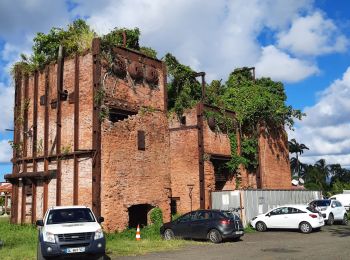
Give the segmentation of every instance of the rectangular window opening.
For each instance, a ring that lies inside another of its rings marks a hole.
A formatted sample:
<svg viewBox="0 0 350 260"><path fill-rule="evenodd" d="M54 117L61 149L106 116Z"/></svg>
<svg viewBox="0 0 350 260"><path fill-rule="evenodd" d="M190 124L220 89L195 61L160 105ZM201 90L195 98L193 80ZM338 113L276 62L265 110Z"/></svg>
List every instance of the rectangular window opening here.
<svg viewBox="0 0 350 260"><path fill-rule="evenodd" d="M145 149L145 132L143 131L138 131L138 150L140 150L144 151Z"/></svg>
<svg viewBox="0 0 350 260"><path fill-rule="evenodd" d="M136 112L124 110L111 108L109 110L109 120L114 123L120 121L122 121L126 119L130 116L138 114Z"/></svg>

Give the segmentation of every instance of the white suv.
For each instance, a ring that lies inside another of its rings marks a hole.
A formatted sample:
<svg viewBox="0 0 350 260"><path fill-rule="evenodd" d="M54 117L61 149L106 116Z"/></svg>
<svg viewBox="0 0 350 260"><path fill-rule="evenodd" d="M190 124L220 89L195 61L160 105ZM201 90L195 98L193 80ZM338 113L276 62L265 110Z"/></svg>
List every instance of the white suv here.
<svg viewBox="0 0 350 260"><path fill-rule="evenodd" d="M322 215L327 225L332 225L335 221L339 221L343 223L341 224L347 225L348 223L347 213L346 210L339 201L335 200L323 199L325 200L315 200L310 203L310 207L315 207Z"/></svg>
<svg viewBox="0 0 350 260"><path fill-rule="evenodd" d="M105 238L100 224L104 221L103 217L96 218L93 213L88 207L82 206L57 206L49 209L46 213L43 220L37 220L36 224L40 227L39 232L39 240L37 252L37 259L44 259L59 256L67 256L71 255L83 257L85 255L95 256L98 259L104 259L105 255Z"/></svg>

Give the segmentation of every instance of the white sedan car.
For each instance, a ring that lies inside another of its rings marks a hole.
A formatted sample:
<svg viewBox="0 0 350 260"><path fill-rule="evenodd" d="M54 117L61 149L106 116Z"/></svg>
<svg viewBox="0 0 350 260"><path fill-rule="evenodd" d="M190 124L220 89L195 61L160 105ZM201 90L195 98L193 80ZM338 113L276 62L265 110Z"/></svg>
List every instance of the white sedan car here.
<svg viewBox="0 0 350 260"><path fill-rule="evenodd" d="M252 227L261 232L271 228L299 229L303 233L310 233L314 229L318 229L324 225L324 220L322 216L318 211L307 206L301 205L287 205L278 207L271 210L264 214L259 215L251 220Z"/></svg>

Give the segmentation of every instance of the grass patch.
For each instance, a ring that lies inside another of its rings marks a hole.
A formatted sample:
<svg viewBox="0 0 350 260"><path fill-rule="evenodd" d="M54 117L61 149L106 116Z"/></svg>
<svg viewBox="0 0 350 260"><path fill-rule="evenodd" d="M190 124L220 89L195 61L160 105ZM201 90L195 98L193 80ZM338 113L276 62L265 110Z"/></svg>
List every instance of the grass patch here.
<svg viewBox="0 0 350 260"><path fill-rule="evenodd" d="M135 234L136 236L136 229L128 229L122 232L118 233L112 233L106 235L107 241L107 253L111 255L138 255L153 252L159 251L174 250L196 242L190 241L177 239L169 241L164 241L161 237L159 232L160 226L155 224L141 229L141 241L136 241Z"/></svg>
<svg viewBox="0 0 350 260"><path fill-rule="evenodd" d="M258 232L249 224L248 226L244 228L244 232L247 233L253 233Z"/></svg>
<svg viewBox="0 0 350 260"><path fill-rule="evenodd" d="M154 224L141 229L141 241L136 241L135 237L136 229L128 229L119 233L106 234L107 246L106 250L109 257L114 256L137 255L160 251L175 250L194 243L199 244L205 244L205 243L182 240L163 241L159 233L159 225ZM0 260L27 260L36 259L37 240L38 232L35 226L31 225L11 225L7 217L0 217L0 240L4 241L4 245L0 250Z"/></svg>
<svg viewBox="0 0 350 260"><path fill-rule="evenodd" d="M10 260L21 259L25 260L30 259L36 259L37 235L37 231L35 226L29 225L13 225L9 223L9 219L6 217L0 217L0 238L4 243L3 247L0 250L0 255L2 260Z"/></svg>

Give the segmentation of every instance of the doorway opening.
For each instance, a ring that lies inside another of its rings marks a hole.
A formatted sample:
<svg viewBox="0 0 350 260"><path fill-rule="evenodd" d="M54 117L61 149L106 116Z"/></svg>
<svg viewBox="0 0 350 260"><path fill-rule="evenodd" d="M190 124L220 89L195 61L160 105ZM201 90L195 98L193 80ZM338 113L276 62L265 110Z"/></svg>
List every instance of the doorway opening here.
<svg viewBox="0 0 350 260"><path fill-rule="evenodd" d="M138 224L139 225L142 227L143 226L147 226L148 222L148 215L150 211L153 207L149 204L137 204L139 205L134 205L128 208L129 218L129 228L136 228Z"/></svg>

